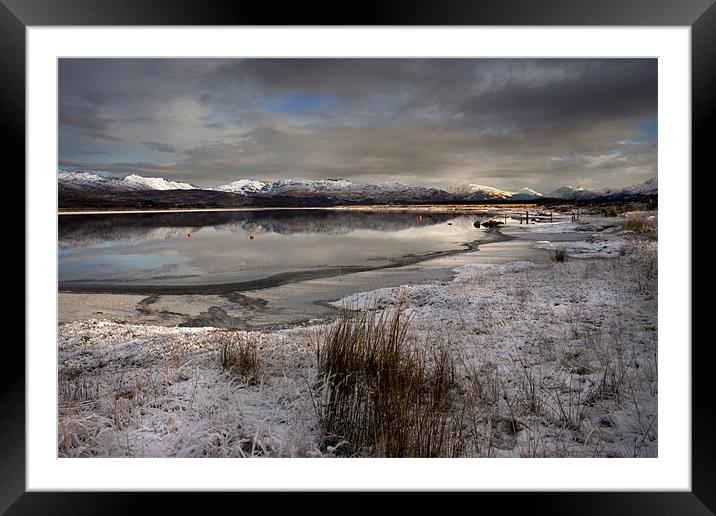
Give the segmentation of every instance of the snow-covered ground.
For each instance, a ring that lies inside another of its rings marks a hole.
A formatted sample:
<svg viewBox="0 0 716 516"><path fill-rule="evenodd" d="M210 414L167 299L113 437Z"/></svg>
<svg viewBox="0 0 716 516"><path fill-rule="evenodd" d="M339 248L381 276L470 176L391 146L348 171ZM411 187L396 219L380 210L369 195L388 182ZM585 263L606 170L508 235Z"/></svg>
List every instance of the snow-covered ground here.
<svg viewBox="0 0 716 516"><path fill-rule="evenodd" d="M421 346L447 348L457 363L460 394L470 393L465 419L465 456L510 457L652 457L657 455L657 265L655 229L642 234L623 231L621 224L606 228L586 219L574 225L594 224L583 238L553 245L567 245L567 261L537 265L527 262L460 266L453 281L410 285L361 293L336 301L336 306L390 310L400 303L410 316L410 331ZM317 379L315 349L319 336L330 324L267 332L232 332L206 328L181 328L124 324L89 319L60 325L58 354L59 456L224 456L331 457L338 452L322 445L311 389ZM250 380L224 370L219 355L226 338L254 344L260 355L259 378ZM559 235L570 223L538 224L520 231Z"/></svg>
<svg viewBox="0 0 716 516"><path fill-rule="evenodd" d="M122 324L91 320L61 325L59 343L59 456L105 456L166 457L320 456L317 434L305 377L312 372L314 354L302 329L269 333L241 332L237 335L209 328L178 328ZM252 340L260 350L262 373L255 385L223 370L218 358L222 343L226 337Z"/></svg>

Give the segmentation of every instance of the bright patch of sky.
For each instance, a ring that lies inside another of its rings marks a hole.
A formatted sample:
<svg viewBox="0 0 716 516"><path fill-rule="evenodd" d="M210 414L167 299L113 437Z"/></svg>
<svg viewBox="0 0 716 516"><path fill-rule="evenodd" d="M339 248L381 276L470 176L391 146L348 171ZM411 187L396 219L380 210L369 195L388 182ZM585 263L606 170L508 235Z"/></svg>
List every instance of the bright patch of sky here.
<svg viewBox="0 0 716 516"><path fill-rule="evenodd" d="M267 112L272 113L305 114L320 110L334 100L333 97L321 95L311 95L299 92L286 92L269 102L264 109Z"/></svg>

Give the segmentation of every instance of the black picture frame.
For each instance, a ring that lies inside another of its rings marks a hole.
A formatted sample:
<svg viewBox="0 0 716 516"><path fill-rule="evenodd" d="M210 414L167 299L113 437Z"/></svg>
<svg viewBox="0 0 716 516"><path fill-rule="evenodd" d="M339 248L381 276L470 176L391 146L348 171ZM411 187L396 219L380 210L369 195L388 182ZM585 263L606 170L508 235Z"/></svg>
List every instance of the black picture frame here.
<svg viewBox="0 0 716 516"><path fill-rule="evenodd" d="M692 170L667 172L692 174L692 242L708 230L710 192L714 192L712 174L706 170L716 120L716 9L713 0L574 0L432 1L420 0L328 5L292 3L277 8L273 4L246 1L176 0L0 0L0 119L5 130L4 155L8 168L3 180L24 213L24 194L25 144L25 31L28 26L147 25L524 25L691 26L692 116ZM692 277L699 277L698 288L692 290L692 342L660 342L660 345L692 346L692 488L691 492L489 493L451 494L450 505L418 492L403 497L402 510L457 507L462 504L486 508L485 502L496 502L501 511L558 514L713 514L716 510L716 469L712 404L714 393L712 366L708 354L711 340L695 338L709 320L710 303L696 297L713 291L715 259L706 253L692 252ZM0 376L0 510L12 514L154 513L150 503L160 495L131 493L25 492L25 355L14 339L6 339L3 360L7 363ZM16 312L33 309L18 301L26 297L18 270L26 270L24 245L25 225L9 224L3 233L15 243L13 250L0 256L6 271L13 271L3 282L6 292L12 292ZM271 513L284 503L315 513L337 509L333 502L327 501L302 503L303 495L270 494ZM375 510L379 493L353 493L339 503L340 512L362 513ZM162 511L191 510L187 493L174 493L161 499ZM253 502L265 504L266 493L242 494L242 506L249 508ZM224 495L211 498L222 504L227 501ZM204 512L210 508L202 501Z"/></svg>

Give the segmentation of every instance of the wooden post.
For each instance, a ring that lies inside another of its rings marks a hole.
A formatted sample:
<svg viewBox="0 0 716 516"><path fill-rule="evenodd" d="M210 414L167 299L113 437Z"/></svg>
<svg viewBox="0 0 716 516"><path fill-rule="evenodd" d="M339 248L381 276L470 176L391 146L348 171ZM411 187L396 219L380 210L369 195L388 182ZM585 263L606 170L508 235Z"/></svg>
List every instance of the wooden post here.
<svg viewBox="0 0 716 516"><path fill-rule="evenodd" d="M507 224L507 214L505 214L504 217L504 222L506 226Z"/></svg>
<svg viewBox="0 0 716 516"><path fill-rule="evenodd" d="M554 213L550 212L550 223L554 222L553 221L553 214Z"/></svg>
<svg viewBox="0 0 716 516"><path fill-rule="evenodd" d="M529 212L530 211L526 210L526 224L529 224Z"/></svg>

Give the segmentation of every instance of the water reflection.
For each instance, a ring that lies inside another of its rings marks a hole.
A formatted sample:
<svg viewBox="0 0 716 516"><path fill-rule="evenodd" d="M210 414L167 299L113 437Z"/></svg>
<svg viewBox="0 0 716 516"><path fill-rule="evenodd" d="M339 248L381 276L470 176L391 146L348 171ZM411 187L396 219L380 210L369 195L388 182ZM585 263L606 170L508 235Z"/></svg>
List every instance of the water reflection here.
<svg viewBox="0 0 716 516"><path fill-rule="evenodd" d="M257 233L271 232L281 234L303 234L307 233L344 234L360 229L391 231L412 227L419 227L447 222L456 216L448 214L422 214L399 212L356 212L337 210L267 210L261 211L219 212L118 214L108 215L64 215L60 217L59 232L59 248L88 247L110 241L123 240L136 242L177 236L189 228L196 230L205 227L219 227L226 231L239 230Z"/></svg>
<svg viewBox="0 0 716 516"><path fill-rule="evenodd" d="M137 214L115 215L62 215L59 220L59 282L95 281L133 283L180 284L246 281L286 272L315 269L323 267L380 266L404 256L461 248L461 243L477 240L484 231L472 227L478 216L400 212L354 212L338 210L273 210L267 211Z"/></svg>

